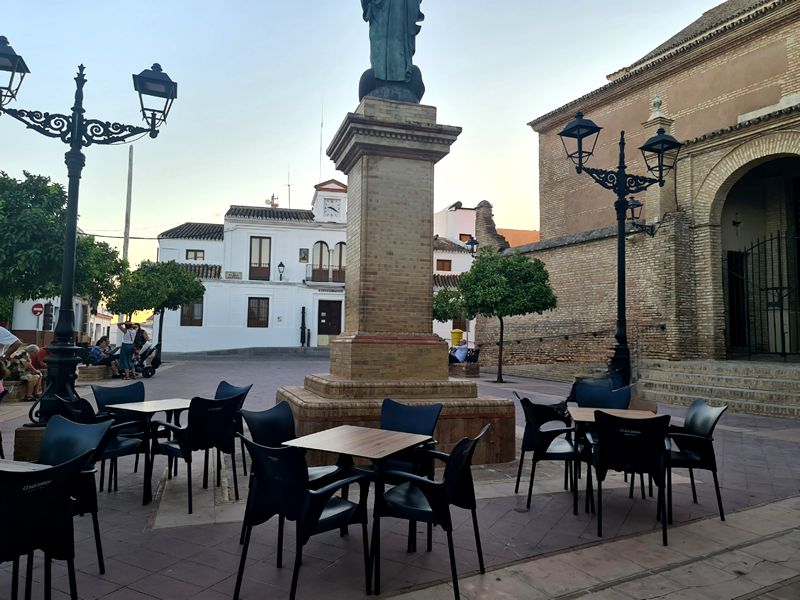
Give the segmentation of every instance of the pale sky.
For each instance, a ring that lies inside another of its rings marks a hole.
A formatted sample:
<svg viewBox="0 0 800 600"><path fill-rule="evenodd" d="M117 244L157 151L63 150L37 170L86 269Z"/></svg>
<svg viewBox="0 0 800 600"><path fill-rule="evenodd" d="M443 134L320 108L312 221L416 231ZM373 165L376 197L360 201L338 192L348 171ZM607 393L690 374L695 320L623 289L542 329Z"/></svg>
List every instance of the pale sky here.
<svg viewBox="0 0 800 600"><path fill-rule="evenodd" d="M76 65L86 64L85 110L87 118L141 124L131 76L157 61L178 85L178 98L158 138L135 142L132 236L150 237L185 221L219 222L230 204L261 205L274 193L282 207L288 207L287 180L291 182L291 208L310 208L313 186L320 181L320 123L324 151L346 113L356 108L359 75L369 67L368 29L358 0L142 0L124 2L101 0L0 0L0 31L31 69L12 107L66 114L73 104ZM605 76L637 60L712 7L720 0L672 0L666 3L637 0L423 0L424 19L414 62L421 68L427 90L422 103L437 106L439 123L464 127L462 135L436 168L435 210L460 200L468 207L489 199L498 227L539 228L536 137L525 123L606 83ZM89 146L81 185L79 226L88 233L121 236L124 223L128 146ZM65 144L28 130L8 116L0 116L0 170L20 179L24 169L66 185ZM156 241L131 241L131 263L155 258ZM323 155L321 178L346 180ZM105 239L121 249L122 240Z"/></svg>

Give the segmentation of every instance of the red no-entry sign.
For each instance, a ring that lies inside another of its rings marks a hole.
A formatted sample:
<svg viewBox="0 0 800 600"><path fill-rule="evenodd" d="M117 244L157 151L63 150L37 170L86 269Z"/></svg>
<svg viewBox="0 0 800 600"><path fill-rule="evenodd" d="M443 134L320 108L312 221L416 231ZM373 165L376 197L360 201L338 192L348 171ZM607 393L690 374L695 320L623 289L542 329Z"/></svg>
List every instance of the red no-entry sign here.
<svg viewBox="0 0 800 600"><path fill-rule="evenodd" d="M44 311L44 305L41 303L36 303L31 307L31 311L33 315L38 316L42 315Z"/></svg>

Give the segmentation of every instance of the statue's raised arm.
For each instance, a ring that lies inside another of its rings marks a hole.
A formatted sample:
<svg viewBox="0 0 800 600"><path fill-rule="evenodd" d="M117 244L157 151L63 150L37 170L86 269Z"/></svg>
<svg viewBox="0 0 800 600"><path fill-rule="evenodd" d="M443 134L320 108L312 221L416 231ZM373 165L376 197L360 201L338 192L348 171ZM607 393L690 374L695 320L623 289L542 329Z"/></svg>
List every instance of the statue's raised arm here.
<svg viewBox="0 0 800 600"><path fill-rule="evenodd" d="M364 20L369 23L370 52L371 69L362 76L360 87L360 97L367 95L414 102L419 102L424 92L420 70L412 64L415 51L415 40L422 27L418 24L425 18L420 9L421 0L361 0Z"/></svg>

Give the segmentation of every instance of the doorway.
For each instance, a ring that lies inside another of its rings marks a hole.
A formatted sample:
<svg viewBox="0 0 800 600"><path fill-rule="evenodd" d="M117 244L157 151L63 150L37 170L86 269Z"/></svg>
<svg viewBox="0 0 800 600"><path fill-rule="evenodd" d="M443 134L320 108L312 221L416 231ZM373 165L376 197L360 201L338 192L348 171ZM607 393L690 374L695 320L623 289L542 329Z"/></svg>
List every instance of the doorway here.
<svg viewBox="0 0 800 600"><path fill-rule="evenodd" d="M328 345L331 338L337 336L341 331L341 324L342 300L319 300L317 329L318 335L318 345L323 346Z"/></svg>

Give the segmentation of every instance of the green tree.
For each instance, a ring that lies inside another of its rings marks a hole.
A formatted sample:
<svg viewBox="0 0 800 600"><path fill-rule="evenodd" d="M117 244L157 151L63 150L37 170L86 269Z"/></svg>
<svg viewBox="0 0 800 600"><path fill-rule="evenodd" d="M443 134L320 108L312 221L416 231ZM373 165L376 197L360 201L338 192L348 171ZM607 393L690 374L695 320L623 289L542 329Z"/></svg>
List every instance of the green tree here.
<svg viewBox="0 0 800 600"><path fill-rule="evenodd" d="M119 285L107 304L113 312L129 315L135 311L153 310L159 314L159 325L158 342L162 342L164 314L165 310L177 310L183 305L196 301L204 295L205 288L201 281L184 267L174 261L164 262L143 261L137 269L122 277Z"/></svg>
<svg viewBox="0 0 800 600"><path fill-rule="evenodd" d="M549 283L549 275L540 259L529 259L516 251L510 255L502 255L492 248L483 248L473 263L470 270L460 276L459 286L466 313L471 317L478 315L498 318L500 327L497 383L503 383L504 317L536 313L540 314L556 307L556 297Z"/></svg>
<svg viewBox="0 0 800 600"><path fill-rule="evenodd" d="M459 290L448 288L442 288L434 295L433 302L433 319L440 322L445 322L457 319L463 319L467 317L462 296Z"/></svg>
<svg viewBox="0 0 800 600"><path fill-rule="evenodd" d="M9 319L14 297L21 300L56 296L60 295L67 198L64 189L47 178L24 172L24 180L17 180L0 171L0 266L0 320ZM120 259L116 250L104 242L98 242L91 236L79 236L76 249L75 292L77 296L87 296L99 300L106 297L112 292L117 280L127 268L126 263Z"/></svg>

